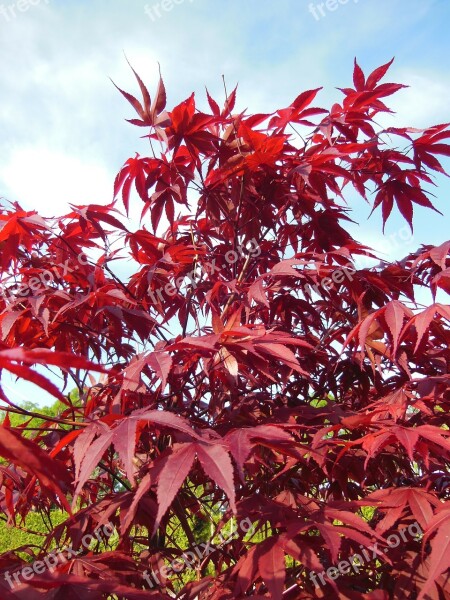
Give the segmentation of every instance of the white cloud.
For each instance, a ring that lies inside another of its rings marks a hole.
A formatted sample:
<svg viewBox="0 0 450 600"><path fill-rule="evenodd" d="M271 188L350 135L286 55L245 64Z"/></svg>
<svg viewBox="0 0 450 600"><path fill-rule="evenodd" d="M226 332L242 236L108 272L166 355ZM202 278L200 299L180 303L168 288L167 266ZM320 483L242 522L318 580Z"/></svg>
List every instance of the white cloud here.
<svg viewBox="0 0 450 600"><path fill-rule="evenodd" d="M1 195L11 200L15 200L28 209L37 209L45 215L50 216L64 214L68 208L68 203L81 204L105 204L112 201L112 192L111 175L105 167L92 161L90 156L86 161L80 157L52 150L46 147L33 146L14 149L7 163L0 166L0 177L6 186Z"/></svg>
<svg viewBox="0 0 450 600"><path fill-rule="evenodd" d="M388 124L428 125L445 119L450 81L440 70L429 71L413 69L413 53L419 43L412 34L437 6L434 0L411 0L407 12L401 0L363 0L352 2L317 23L309 13L307 1L279 0L274 4L253 0L210 3L206 0L182 3L153 23L144 12L145 1L130 2L97 0L52 0L20 15L10 23L0 22L0 52L9 58L3 62L0 77L2 100L0 110L1 193L47 213L70 203L109 202L113 179L124 160L136 151L145 152L148 146L139 136L145 133L123 122L123 118L133 116L133 110L108 81L109 75L123 88L138 95L138 87L123 55L124 51L153 93L157 78L157 60L161 62L171 107L196 89L202 104L204 83L219 101L223 100L221 74L225 74L229 88L239 81L238 107L258 111L268 111L287 104L304 89L325 85L317 104L326 106L342 97L333 86L350 84L352 56L356 54L366 71L391 58L393 44L403 53L396 61L391 78L412 85L391 100L399 115ZM409 32L408 39L390 40L405 31Z"/></svg>
<svg viewBox="0 0 450 600"><path fill-rule="evenodd" d="M417 70L407 69L399 69L389 78L409 86L390 98L388 104L395 111L396 115L383 118L383 122L389 126L409 126L420 128L425 128L435 124L449 121L450 78L446 72L436 70L431 73L425 73Z"/></svg>

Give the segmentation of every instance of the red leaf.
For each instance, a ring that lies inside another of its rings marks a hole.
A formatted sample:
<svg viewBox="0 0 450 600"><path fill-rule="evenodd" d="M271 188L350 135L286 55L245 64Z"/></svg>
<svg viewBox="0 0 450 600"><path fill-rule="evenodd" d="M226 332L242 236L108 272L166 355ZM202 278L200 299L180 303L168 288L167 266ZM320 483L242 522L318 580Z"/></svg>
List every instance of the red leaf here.
<svg viewBox="0 0 450 600"><path fill-rule="evenodd" d="M43 348L38 348L27 350L20 348L11 349L0 351L0 360L4 359L8 361L19 361L31 364L35 364L54 365L63 368L74 368L98 371L101 372L109 372L106 368L96 364L82 357L66 352L56 352Z"/></svg>
<svg viewBox="0 0 450 600"><path fill-rule="evenodd" d="M142 106L138 100L135 97L121 89L111 80L113 84L116 88L127 100L133 107L143 121L145 118L145 112Z"/></svg>
<svg viewBox="0 0 450 600"><path fill-rule="evenodd" d="M384 313L386 323L391 333L393 341L393 352L396 353L400 334L402 330L405 316L412 316L411 312L401 303L396 300L392 300L387 306Z"/></svg>
<svg viewBox="0 0 450 600"><path fill-rule="evenodd" d="M302 277L301 273L292 268L295 265L302 264L303 261L300 261L296 259L289 259L281 262L276 265L268 272L266 276L289 276Z"/></svg>
<svg viewBox="0 0 450 600"><path fill-rule="evenodd" d="M166 352L156 351L151 353L146 357L146 361L152 368L157 373L161 380L161 390L163 390L167 383L167 378L171 370L172 366L172 359L171 355Z"/></svg>
<svg viewBox="0 0 450 600"><path fill-rule="evenodd" d="M257 302L269 308L270 306L266 296L262 281L259 279L253 283L250 287L248 293L248 297L251 302L252 299Z"/></svg>
<svg viewBox="0 0 450 600"><path fill-rule="evenodd" d="M244 464L248 458L253 447L257 445L259 440L263 440L270 443L277 442L288 442L292 443L292 436L287 432L275 426L267 425L263 425L250 428L242 428L233 430L226 435L225 439L232 454L236 462L241 479L245 479L243 470Z"/></svg>
<svg viewBox="0 0 450 600"><path fill-rule="evenodd" d="M140 501L145 495L149 490L152 484L152 477L150 473L147 473L142 479L133 497L133 500L121 523L121 528L124 535L128 530L132 524Z"/></svg>
<svg viewBox="0 0 450 600"><path fill-rule="evenodd" d="M0 358L0 369L5 369L17 376L29 381L45 390L46 392L55 397L68 406L72 406L67 399L54 384L41 374L26 366L17 365L14 363Z"/></svg>
<svg viewBox="0 0 450 600"><path fill-rule="evenodd" d="M293 108L295 108L299 112L304 110L314 99L319 91L323 89L322 87L306 91L302 93L296 98L292 104Z"/></svg>
<svg viewBox="0 0 450 600"><path fill-rule="evenodd" d="M258 350L271 356L281 361L292 369L303 375L307 375L307 373L301 368L295 355L290 349L285 346L281 344L267 343L259 343L257 346Z"/></svg>
<svg viewBox="0 0 450 600"><path fill-rule="evenodd" d="M215 100L211 97L207 89L206 88L207 99L214 116L219 117L221 113L219 106Z"/></svg>
<svg viewBox="0 0 450 600"><path fill-rule="evenodd" d="M127 417L115 428L112 440L115 448L124 465L127 477L133 485L135 485L134 468L133 461L135 454L136 432L138 421L132 418Z"/></svg>
<svg viewBox="0 0 450 600"><path fill-rule="evenodd" d="M236 513L235 491L232 462L228 453L223 447L216 444L212 445L200 444L196 444L197 453L201 464L206 474L222 489L223 489L228 497L232 511Z"/></svg>
<svg viewBox="0 0 450 600"><path fill-rule="evenodd" d="M75 508L78 495L86 482L100 461L103 455L111 444L114 434L114 430L107 430L98 437L89 447L89 449L82 460L79 475L77 478L77 486L75 490L72 507ZM80 444L86 440L80 441L81 435L77 440Z"/></svg>
<svg viewBox="0 0 450 600"><path fill-rule="evenodd" d="M275 543L274 543L269 550L260 557L258 563L260 573L268 588L273 600L282 600L286 575L284 552L282 548Z"/></svg>
<svg viewBox="0 0 450 600"><path fill-rule="evenodd" d="M450 252L450 241L447 241L437 247L435 247L430 250L430 258L439 266L444 270L446 269L446 261L448 256Z"/></svg>
<svg viewBox="0 0 450 600"><path fill-rule="evenodd" d="M372 72L369 76L367 80L367 89L374 89L375 87L384 76L387 72L394 61L394 57L389 62L384 65L379 67Z"/></svg>
<svg viewBox="0 0 450 600"><path fill-rule="evenodd" d="M414 450L419 438L419 432L414 428L409 428L396 426L390 431L396 436L398 440L403 446L406 450L409 458L412 463L414 460Z"/></svg>
<svg viewBox="0 0 450 600"><path fill-rule="evenodd" d="M362 70L358 64L356 59L355 57L354 63L354 67L353 80L355 87L357 91L361 91L365 89L365 78L364 74Z"/></svg>
<svg viewBox="0 0 450 600"><path fill-rule="evenodd" d="M131 65L127 58L127 61L135 76L140 88L143 97L145 113L149 114L150 113L151 101L150 95L146 87L139 76Z"/></svg>
<svg viewBox="0 0 450 600"><path fill-rule="evenodd" d="M200 435L195 432L186 420L172 413L158 410L153 410L144 408L133 411L129 416L139 420L147 420L158 425L178 430L188 435L193 438L200 440L202 439Z"/></svg>
<svg viewBox="0 0 450 600"><path fill-rule="evenodd" d="M438 531L431 542L431 552L429 558L429 563L428 577L426 581L422 586L417 600L424 600L428 597L427 593L441 574L447 571L450 567L450 512L448 509L443 517L442 513L438 513L430 523L425 535L423 543L425 543L435 529Z"/></svg>
<svg viewBox="0 0 450 600"><path fill-rule="evenodd" d="M165 109L167 101L166 96L166 92L163 80L160 73L160 76L157 89L151 109L151 113L154 119Z"/></svg>
<svg viewBox="0 0 450 600"><path fill-rule="evenodd" d="M195 444L179 444L174 447L174 451L164 460L164 465L158 477L157 498L158 496L158 511L155 522L153 533L156 533L162 519L189 473L192 467L194 461L196 448Z"/></svg>
<svg viewBox="0 0 450 600"><path fill-rule="evenodd" d="M11 429L0 425L0 454L12 463L19 466L33 477L37 478L43 487L60 498L62 506L69 512L71 512L69 504L62 490L70 490L71 479L69 473L64 467L62 463L51 458L35 443L21 436Z"/></svg>

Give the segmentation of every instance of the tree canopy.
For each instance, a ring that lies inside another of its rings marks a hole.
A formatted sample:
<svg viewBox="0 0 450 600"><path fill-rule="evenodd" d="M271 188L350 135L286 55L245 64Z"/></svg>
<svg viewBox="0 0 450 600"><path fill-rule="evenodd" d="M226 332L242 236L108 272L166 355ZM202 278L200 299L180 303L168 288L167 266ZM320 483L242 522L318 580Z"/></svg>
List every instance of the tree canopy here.
<svg viewBox="0 0 450 600"><path fill-rule="evenodd" d="M450 293L450 241L420 247L396 262L377 261L376 252L350 235L348 227L357 195L381 212L384 225L397 209L412 230L414 207L419 215L435 209L430 199L434 176L445 174L440 159L450 155L448 124L436 125L423 130L401 126L384 129L378 123L389 110L386 101L405 86L383 81L391 62L366 76L355 60L352 87L342 88L342 101L325 110L315 104L320 88L300 93L288 106L263 115L236 110L237 89L227 92L224 104L207 95L208 110L198 110L194 93L169 111L162 78L153 96L135 72L141 99L120 90L137 114L130 121L149 141L149 153L129 158L116 177L112 204L73 206L68 214L53 220L15 205L2 208L0 238L2 280L0 368L43 388L61 402L59 415L22 425L11 416L18 411L4 388L0 392L7 414L0 429L2 511L13 524L35 511L67 510L67 518L49 533L34 557L43 560L53 546L72 548L76 554L51 569L0 583L2 598L90 598L212 600L254 598L280 600L321 598L382 600L390 598L449 599L450 447L448 374L450 308L435 297ZM110 522L119 534L111 548L105 535L86 548L83 536ZM27 564L16 552L2 554L0 571L10 578ZM47 366L62 372L65 388L44 374ZM137 229L123 216L141 206L141 220ZM125 260L131 276L119 277L115 262ZM208 549L180 566L180 560L206 544ZM425 307L416 296L427 289L432 302ZM66 390L76 385L77 401Z"/></svg>

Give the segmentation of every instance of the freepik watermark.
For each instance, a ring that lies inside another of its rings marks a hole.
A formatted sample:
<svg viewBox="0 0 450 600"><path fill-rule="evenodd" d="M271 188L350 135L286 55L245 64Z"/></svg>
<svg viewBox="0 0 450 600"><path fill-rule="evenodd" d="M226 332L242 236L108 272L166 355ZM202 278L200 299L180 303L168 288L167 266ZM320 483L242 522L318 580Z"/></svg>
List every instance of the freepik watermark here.
<svg viewBox="0 0 450 600"><path fill-rule="evenodd" d="M48 5L51 0L18 0L14 3L8 4L0 4L0 15L8 22L9 22L16 18L18 15L28 11L31 7L36 6L40 4L44 4Z"/></svg>
<svg viewBox="0 0 450 600"><path fill-rule="evenodd" d="M93 541L96 539L100 542L104 542L104 537L110 538L116 530L112 523L107 524L96 528L93 533L84 535L81 541L82 549L77 551L73 550L72 546L67 546L60 550L50 553L42 560L35 561L31 564L22 568L22 569L11 574L7 571L4 575L4 578L8 583L11 589L13 589L25 581L30 581L35 575L39 575L48 570L52 572L56 569L59 564L65 564L74 557L77 557L84 549L88 549Z"/></svg>
<svg viewBox="0 0 450 600"><path fill-rule="evenodd" d="M161 0L161 2L156 3L152 5L146 4L144 7L144 12L148 15L150 19L154 22L162 17L164 12L171 12L176 5L180 5L187 1L191 3L195 0Z"/></svg>
<svg viewBox="0 0 450 600"><path fill-rule="evenodd" d="M150 588L154 588L156 583L159 587L161 584L159 576L165 579L171 574L178 574L188 568L193 568L199 563L215 551L224 547L239 536L237 523L235 528L232 527L229 534L226 538L219 533L220 544L215 545L210 542L206 542L195 546L190 550L185 552L178 558L172 561L169 565L165 565L157 571L152 571L151 573L147 570L143 573L143 577L148 584ZM243 534L252 534L255 528L248 517L239 522L239 528Z"/></svg>
<svg viewBox="0 0 450 600"><path fill-rule="evenodd" d="M169 282L163 287L153 291L150 286L148 291L152 304L158 304L158 299L160 302L164 301L164 293L169 296L175 296L187 278L190 282L190 284L194 290L199 285L203 273L211 278L216 272L220 272L220 267L217 266L217 258L211 261L204 264L200 264L186 275L181 276L176 279L175 284ZM236 250L227 251L224 257L225 262L229 265L233 265L243 258L247 260L258 257L261 253L261 249L257 241L253 237L245 246L239 245Z"/></svg>
<svg viewBox="0 0 450 600"><path fill-rule="evenodd" d="M405 225L400 229L398 231L394 232L388 236L383 236L382 240L383 244L382 250L377 250L377 252L381 253L388 255L414 242L414 236L409 226ZM367 257L363 256L359 258L359 262L363 259L367 259Z"/></svg>
<svg viewBox="0 0 450 600"><path fill-rule="evenodd" d="M303 288L304 293L310 298L312 298L313 292L318 295L320 295L320 289L327 291L335 286L334 285L343 283L346 278L352 283L353 279L351 273L356 273L356 269L350 262L347 266L337 269L332 272L331 277L324 277L316 285L306 284Z"/></svg>
<svg viewBox="0 0 450 600"><path fill-rule="evenodd" d="M326 17L327 12L333 12L338 9L340 5L345 5L351 2L358 4L360 0L326 0L325 2L317 3L310 2L308 10L318 22L322 18Z"/></svg>
<svg viewBox="0 0 450 600"><path fill-rule="evenodd" d="M391 548L396 548L400 545L401 541L408 542L407 532L411 538L417 539L424 534L418 522L415 522L410 525L399 530L397 534L391 534L387 539L388 548L379 550L377 541L371 546L365 547L361 545L361 553L352 554L347 560L340 561L337 566L332 566L320 573L312 571L309 573L309 577L316 587L328 585L326 579L333 581L337 579L342 575L349 574L353 568L354 574L359 574L362 567L371 562L384 553L387 554ZM319 579L320 583L316 580Z"/></svg>
<svg viewBox="0 0 450 600"><path fill-rule="evenodd" d="M68 258L64 263L53 267L49 270L42 271L38 276L30 278L28 282L6 288L4 283L0 281L0 297L3 297L7 305L12 298L29 296L30 290L37 293L44 291L46 288L50 288L50 284L62 279L69 273L74 272L74 269L69 266L70 261ZM77 257L77 262L83 266L90 263L86 254L80 253Z"/></svg>
<svg viewBox="0 0 450 600"><path fill-rule="evenodd" d="M303 288L305 294L311 299L313 292L320 296L320 290L328 291L334 287L334 284L342 284L346 279L352 282L354 273L359 269L373 266L380 262L380 258L373 258L363 255L359 255L356 259L356 266L350 262L344 266L333 270L329 277L325 277L316 284L306 284ZM410 244L414 241L414 237L409 227L405 226L398 231L391 234L383 240L384 245L382 253L388 255L405 246Z"/></svg>

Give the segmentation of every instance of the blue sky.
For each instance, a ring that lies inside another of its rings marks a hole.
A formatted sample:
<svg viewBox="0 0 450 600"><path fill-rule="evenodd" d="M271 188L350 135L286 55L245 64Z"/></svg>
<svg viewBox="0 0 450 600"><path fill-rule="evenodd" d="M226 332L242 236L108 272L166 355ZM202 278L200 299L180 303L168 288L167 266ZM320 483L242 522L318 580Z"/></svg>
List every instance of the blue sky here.
<svg viewBox="0 0 450 600"><path fill-rule="evenodd" d="M239 82L239 108L268 112L287 105L303 90L325 86L317 104L327 107L342 96L335 88L350 84L355 55L366 72L396 57L389 79L412 86L391 102L398 114L385 120L387 125L424 127L450 121L450 72L448 68L450 9L448 0L352 0L323 3L305 0L179 0L167 11L155 0L35 0L21 13L18 4L26 0L0 0L0 51L3 58L0 68L0 196L17 201L48 216L65 213L69 201L81 204L111 202L113 178L125 160L136 151L146 151L138 131L123 120L133 115L108 78L131 92L137 87L125 60L124 52L151 89L155 87L159 61L168 92L169 107L196 91L202 104L205 84L216 98L223 98L222 73L230 87ZM395 217L387 227L387 238L382 238L378 212L367 222L370 209L360 199L353 200L360 227L353 230L355 237L397 259L422 243L440 244L449 237L449 182L440 176L435 204L445 216L418 208L413 241L391 243L388 238L402 230L404 222Z"/></svg>

